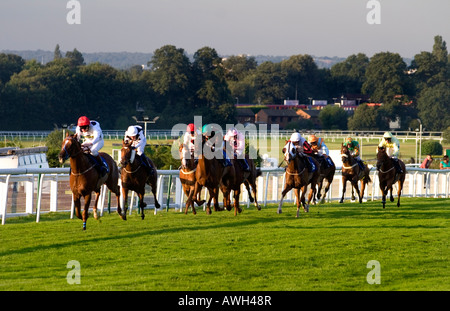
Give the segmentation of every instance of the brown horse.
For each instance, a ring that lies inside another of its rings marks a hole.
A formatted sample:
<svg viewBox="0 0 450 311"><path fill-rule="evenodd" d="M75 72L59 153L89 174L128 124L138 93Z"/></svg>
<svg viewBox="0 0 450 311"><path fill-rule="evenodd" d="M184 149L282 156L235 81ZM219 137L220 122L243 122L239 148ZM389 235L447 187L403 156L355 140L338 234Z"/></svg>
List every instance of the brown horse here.
<svg viewBox="0 0 450 311"><path fill-rule="evenodd" d="M317 187L315 193L314 191L314 196L318 201L319 199L321 204L325 202L326 195L333 181L336 169L336 167L334 163L331 158L332 157L328 157L332 164L331 166L326 167L326 165L325 161L328 161L324 158L323 162L319 162L320 170L320 174L317 183ZM322 191L324 180L327 182L323 192L322 194ZM315 202L315 199L312 201Z"/></svg>
<svg viewBox="0 0 450 311"><path fill-rule="evenodd" d="M243 212L239 205L239 199L241 191L241 185L244 183L248 192L250 199L255 202L255 205L259 211L260 207L257 201L256 190L256 178L261 175L261 171L257 169L253 160L246 154L245 157L249 167L249 171L244 171L236 156L231 160L234 170L234 179L229 190L233 190L233 199L234 213L235 217L237 214ZM230 191L224 194L224 205L229 212L232 209L230 195ZM252 188L254 198L252 197L252 193L250 190L250 185Z"/></svg>
<svg viewBox="0 0 450 311"><path fill-rule="evenodd" d="M122 191L124 202L124 208L123 212L118 208L118 212L123 220L127 219L126 215L128 207L128 194L129 190L137 193L139 200L138 213L140 207L141 213L141 218L145 219L144 208L146 205L144 201L145 190L146 184L150 185L154 197L156 210L161 207L157 199L156 193L157 189L157 172L156 167L153 162L149 159L150 163L153 168L153 174L149 175L142 161L144 161L140 156L136 154L136 149L130 145L133 143L123 141L121 151L121 159L120 163L122 168L121 173Z"/></svg>
<svg viewBox="0 0 450 311"><path fill-rule="evenodd" d="M189 213L188 212L188 208L191 207L194 215L196 214L194 203L195 203L199 206L204 204L205 200L199 200L199 197L195 195L196 174L197 168L193 154L189 155L189 152L186 153L182 143L179 147L179 151L181 162L179 177L185 194L187 198L185 208L185 214Z"/></svg>
<svg viewBox="0 0 450 311"><path fill-rule="evenodd" d="M384 147L378 147L377 158L377 169L379 173L379 183L380 189L382 193L382 197L383 209L385 208L386 198L388 191L390 191L390 201L393 202L394 200L392 192L393 184L398 183L398 193L397 191L398 198L397 207L401 206L400 205L400 198L402 190L406 175L406 167L402 160L398 160L400 166L404 173L397 173L392 158L388 156Z"/></svg>
<svg viewBox="0 0 450 311"><path fill-rule="evenodd" d="M365 189L367 184L371 182L370 175L370 170L366 164L364 170L361 169L357 162L350 153L347 146L343 144L341 144L342 169L342 180L343 186L342 195L341 199L339 203L343 203L346 190L346 182L349 181L357 193L359 198L359 203L362 203L363 198ZM361 193L358 186L358 185L358 180L361 180Z"/></svg>
<svg viewBox="0 0 450 311"><path fill-rule="evenodd" d="M119 176L119 170L114 160L108 154L101 152L99 154L107 163L109 167L109 172L102 177L95 168L96 165L90 162L88 155L84 154L83 150L76 135L67 135L63 141L61 150L59 154L59 160L61 164L70 157L70 187L72 191L74 204L77 217L83 220L83 230L86 230L86 222L88 218L88 213L92 191L96 193L94 208L94 217L98 220L97 209L101 186L106 183L107 187L116 194L118 205L118 212L120 209L120 188L118 184ZM84 210L81 215L81 197L84 197Z"/></svg>
<svg viewBox="0 0 450 311"><path fill-rule="evenodd" d="M280 201L277 212L278 214L282 214L282 206L284 197L291 189L295 189L297 212L296 217L299 218L300 206L307 212L309 211L309 205L312 201L315 189L320 173L318 168L315 172L309 172L307 167L303 160L301 159L299 154L295 148L295 154L293 155L283 147L283 152L285 157L284 160L288 163L285 174L285 187L282 192ZM308 198L308 204L306 204L305 199L308 184L312 184ZM311 158L317 167L318 167L318 163L315 159Z"/></svg>

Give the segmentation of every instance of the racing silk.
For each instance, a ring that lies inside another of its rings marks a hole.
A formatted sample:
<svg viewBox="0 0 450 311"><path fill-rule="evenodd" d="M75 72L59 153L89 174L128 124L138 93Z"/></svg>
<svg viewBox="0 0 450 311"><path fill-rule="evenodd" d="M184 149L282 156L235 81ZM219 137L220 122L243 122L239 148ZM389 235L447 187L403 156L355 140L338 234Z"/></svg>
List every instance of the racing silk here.
<svg viewBox="0 0 450 311"><path fill-rule="evenodd" d="M400 148L400 144L399 140L395 137L393 137L392 136L391 141L389 144L383 137L378 146L379 147L384 147L388 156L397 158L399 154ZM377 151L378 153L378 148Z"/></svg>
<svg viewBox="0 0 450 311"><path fill-rule="evenodd" d="M298 145L295 145L289 140L283 148L284 149L285 149L293 156L295 156L295 150L297 150L297 152L306 154L311 155L313 151L310 144L306 141L306 139L302 137Z"/></svg>
<svg viewBox="0 0 450 311"><path fill-rule="evenodd" d="M351 142L347 144L348 149L350 153L353 157L359 157L359 145L358 141L352 140Z"/></svg>
<svg viewBox="0 0 450 311"><path fill-rule="evenodd" d="M317 152L320 156L324 154L329 155L329 150L327 146L325 144L322 138L318 138L318 140L317 145L310 145L313 152Z"/></svg>
<svg viewBox="0 0 450 311"><path fill-rule="evenodd" d="M228 142L232 146L234 154L236 154L237 157L241 157L243 155L245 148L245 138L243 134L239 132L238 132L237 136L237 140L234 135L228 135L228 133L224 136L224 140Z"/></svg>
<svg viewBox="0 0 450 311"><path fill-rule="evenodd" d="M201 136L201 131L200 133L197 129L195 132L194 130L194 136L193 134L192 136L190 132L186 132L183 137L183 143L185 152L188 151L192 154L193 152L196 159L198 156L197 152L195 148L195 142L198 136Z"/></svg>
<svg viewBox="0 0 450 311"><path fill-rule="evenodd" d="M86 132L81 132L79 125L76 128L76 133L79 138L83 141L81 145L90 149L90 152L93 156L97 156L99 151L104 145L103 135L100 124L96 121L91 120L90 123L89 130Z"/></svg>
<svg viewBox="0 0 450 311"><path fill-rule="evenodd" d="M131 146L135 148L138 155L141 156L144 152L146 144L146 139L145 134L141 126L137 125L135 126L134 126L137 130L138 133L136 138L133 142L131 139L131 136L127 129L125 133L124 141L128 143L128 142L132 141L132 142Z"/></svg>

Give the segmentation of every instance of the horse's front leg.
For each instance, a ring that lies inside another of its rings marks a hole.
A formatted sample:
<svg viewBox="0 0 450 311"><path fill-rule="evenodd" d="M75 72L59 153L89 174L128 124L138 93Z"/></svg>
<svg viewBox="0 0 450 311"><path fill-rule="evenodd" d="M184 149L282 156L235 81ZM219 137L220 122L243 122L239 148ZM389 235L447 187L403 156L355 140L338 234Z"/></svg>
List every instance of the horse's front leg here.
<svg viewBox="0 0 450 311"><path fill-rule="evenodd" d="M128 204L128 189L124 187L122 187L123 206L123 211L120 209L118 209L119 216L124 220L127 220L127 216Z"/></svg>
<svg viewBox="0 0 450 311"><path fill-rule="evenodd" d="M237 213L241 213L242 211L239 205L239 203L240 189L234 191L234 215L237 216Z"/></svg>
<svg viewBox="0 0 450 311"><path fill-rule="evenodd" d="M282 206L285 195L292 189L292 186L288 185L286 185L284 190L282 191L281 196L281 200L280 200L277 212L277 214L281 214L282 212Z"/></svg>
<svg viewBox="0 0 450 311"><path fill-rule="evenodd" d="M391 185L389 189L390 193L390 202L394 202L393 191L393 186Z"/></svg>
<svg viewBox="0 0 450 311"><path fill-rule="evenodd" d="M387 189L386 189L385 185L380 183L380 188L382 195L382 199L383 209L385 208L386 198L386 193Z"/></svg>
<svg viewBox="0 0 450 311"><path fill-rule="evenodd" d="M77 218L82 219L81 210L81 196L79 195L73 195L73 199L75 211Z"/></svg>
<svg viewBox="0 0 450 311"><path fill-rule="evenodd" d="M88 212L91 198L91 193L90 193L84 196L84 209L82 214L83 226L83 230L86 230L86 226L87 220L89 216Z"/></svg>
<svg viewBox="0 0 450 311"><path fill-rule="evenodd" d="M144 200L144 193L138 193L139 200L139 204L141 209L141 217L143 221L145 217L144 210L145 205Z"/></svg>
<svg viewBox="0 0 450 311"><path fill-rule="evenodd" d="M97 221L99 218L97 211L98 203L100 196L100 191L96 192L95 193L95 198L93 210L94 217Z"/></svg>
<svg viewBox="0 0 450 311"><path fill-rule="evenodd" d="M343 175L342 180L342 192L341 201L340 199L339 203L343 203L344 202L344 198L346 190L346 179Z"/></svg>

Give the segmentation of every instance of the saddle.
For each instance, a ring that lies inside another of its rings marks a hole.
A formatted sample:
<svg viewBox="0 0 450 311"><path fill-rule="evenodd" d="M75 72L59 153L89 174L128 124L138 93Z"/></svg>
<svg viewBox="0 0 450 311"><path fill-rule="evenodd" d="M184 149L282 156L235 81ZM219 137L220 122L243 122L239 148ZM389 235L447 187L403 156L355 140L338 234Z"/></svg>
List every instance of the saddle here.
<svg viewBox="0 0 450 311"><path fill-rule="evenodd" d="M106 173L109 173L109 167L105 159L101 156L100 157L102 161L102 163L99 163L96 157L95 157L89 153L85 153L90 163L95 166L97 170L101 173L102 168L106 170Z"/></svg>

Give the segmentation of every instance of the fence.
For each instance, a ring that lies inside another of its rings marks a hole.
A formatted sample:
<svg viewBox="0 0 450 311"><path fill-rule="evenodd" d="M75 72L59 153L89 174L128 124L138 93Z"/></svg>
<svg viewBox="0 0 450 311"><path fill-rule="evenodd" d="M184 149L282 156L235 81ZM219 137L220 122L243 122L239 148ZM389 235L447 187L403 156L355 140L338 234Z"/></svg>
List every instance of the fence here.
<svg viewBox="0 0 450 311"><path fill-rule="evenodd" d="M36 215L36 222L39 222L41 213L61 211L70 211L72 219L74 214L71 192L69 186L69 168L60 168L36 169L0 169L0 214L4 225L7 217L31 215ZM408 167L407 174L402 194L405 197L449 197L450 170L433 170ZM145 198L148 208L153 208L155 213L171 208L182 211L185 201L178 170L159 170L157 197L162 207L158 210L154 208L153 201L149 186L146 192ZM265 206L269 203L278 203L281 198L281 192L284 187L284 169L261 168L262 174L257 181L257 200L261 206ZM329 203L340 200L342 192L341 170L338 169L325 201ZM372 183L366 188L364 198L374 200L381 198L377 171L372 167L371 172ZM99 202L100 215L102 215L107 204L108 213L116 208L111 206L115 199L111 200L111 195L103 185ZM247 192L243 186L239 204L249 207L250 203ZM133 192L129 204L131 213L137 202ZM293 203L295 198L291 190L283 201ZM350 199L351 193L350 187L347 187L345 199ZM207 193L205 189L202 194L207 198ZM219 197L221 202L223 197Z"/></svg>

